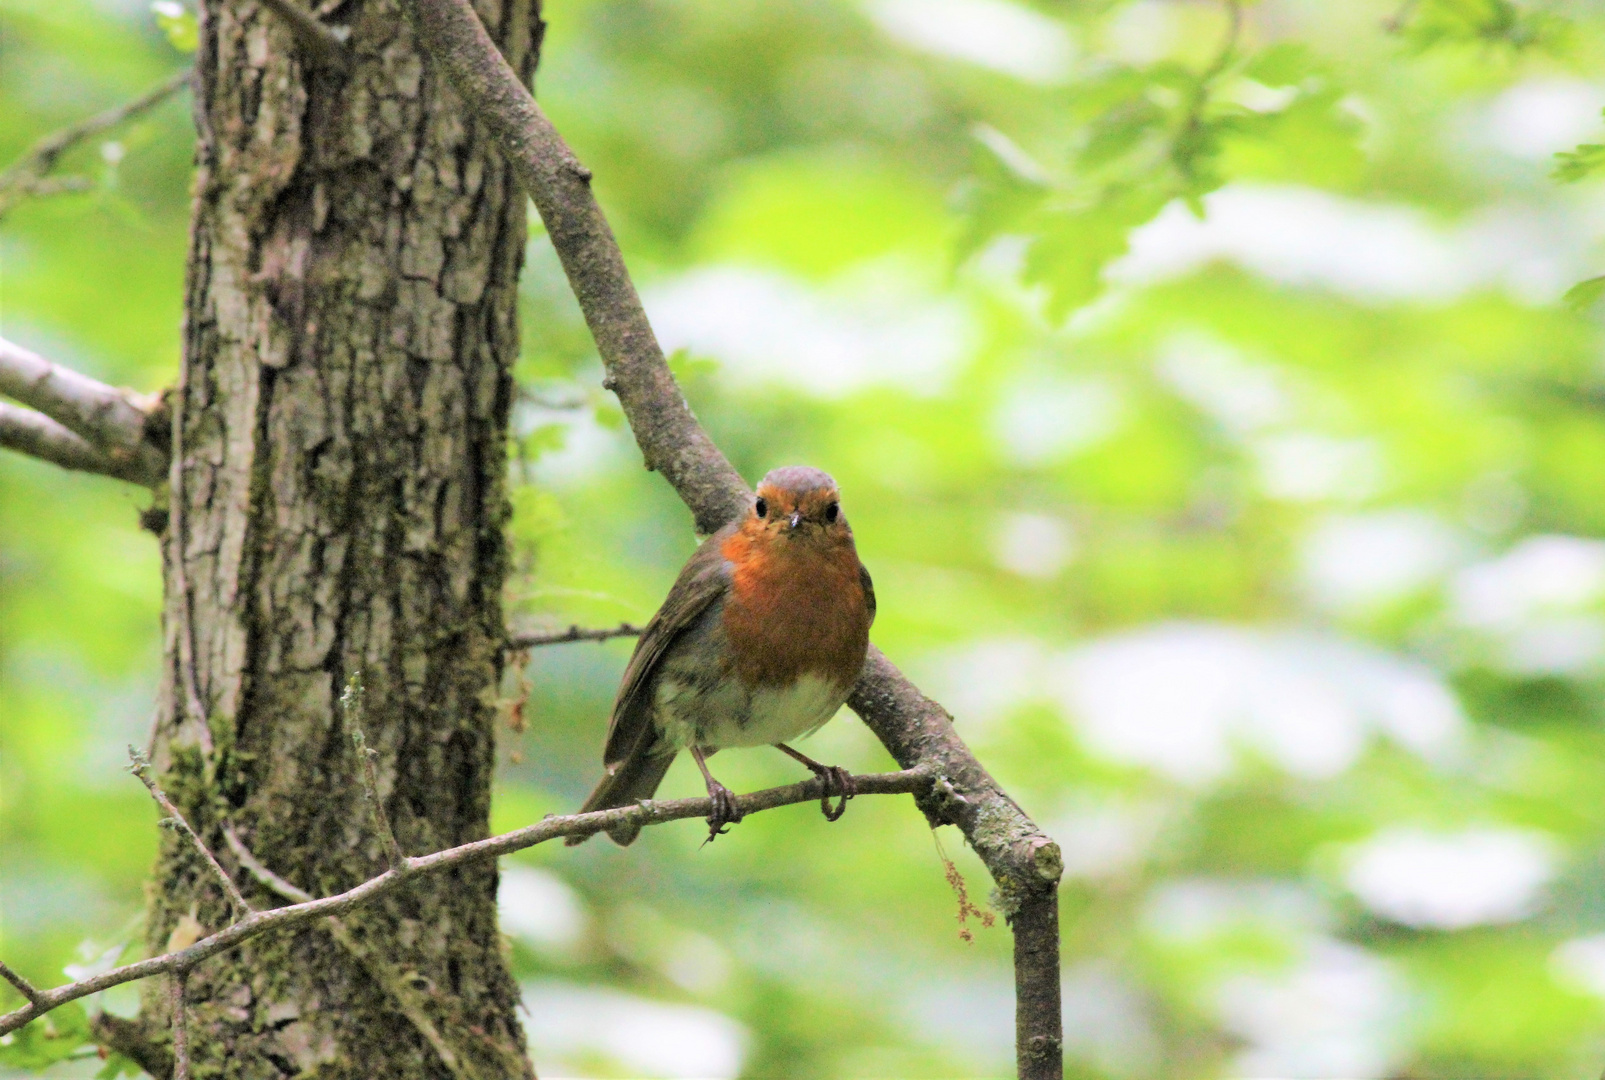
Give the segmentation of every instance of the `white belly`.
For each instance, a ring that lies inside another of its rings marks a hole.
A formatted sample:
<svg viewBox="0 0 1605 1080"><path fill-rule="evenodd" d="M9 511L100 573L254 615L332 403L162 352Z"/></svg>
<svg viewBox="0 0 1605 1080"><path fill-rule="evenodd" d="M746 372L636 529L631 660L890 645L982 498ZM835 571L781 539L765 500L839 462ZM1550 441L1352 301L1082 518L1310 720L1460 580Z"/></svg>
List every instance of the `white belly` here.
<svg viewBox="0 0 1605 1080"><path fill-rule="evenodd" d="M835 682L813 675L804 675L787 688L761 688L749 694L736 679L727 680L714 689L699 687L665 676L659 681L655 700L657 719L667 741L678 749L698 745L720 748L773 745L807 735L833 717L846 698Z"/></svg>

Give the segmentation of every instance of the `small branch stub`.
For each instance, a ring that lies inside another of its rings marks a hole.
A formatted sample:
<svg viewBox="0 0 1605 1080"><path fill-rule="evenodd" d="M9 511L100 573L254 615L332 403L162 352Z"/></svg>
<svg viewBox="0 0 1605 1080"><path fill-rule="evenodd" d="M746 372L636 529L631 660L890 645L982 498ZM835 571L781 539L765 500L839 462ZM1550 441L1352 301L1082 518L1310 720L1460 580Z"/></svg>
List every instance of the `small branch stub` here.
<svg viewBox="0 0 1605 1080"><path fill-rule="evenodd" d="M396 870L406 870L407 860L395 837L378 792L377 776L373 761L378 753L368 747L363 726L365 707L365 694L361 672L352 675L341 698L345 721L360 765L364 794L374 826L385 852L389 866Z"/></svg>
<svg viewBox="0 0 1605 1080"><path fill-rule="evenodd" d="M16 972L2 961L0 961L0 975L23 995L33 1006L39 1006L43 1004L43 995L26 979Z"/></svg>

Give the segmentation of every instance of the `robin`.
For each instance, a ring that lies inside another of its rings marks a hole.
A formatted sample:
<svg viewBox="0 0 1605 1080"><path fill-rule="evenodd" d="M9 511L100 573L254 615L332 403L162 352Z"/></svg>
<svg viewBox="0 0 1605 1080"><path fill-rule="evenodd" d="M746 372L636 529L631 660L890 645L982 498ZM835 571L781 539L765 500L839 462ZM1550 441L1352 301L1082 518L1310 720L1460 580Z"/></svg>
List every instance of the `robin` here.
<svg viewBox="0 0 1605 1080"><path fill-rule="evenodd" d="M710 774L706 760L722 748L772 745L825 780L822 806L829 821L838 819L855 791L848 770L821 764L786 745L822 727L844 703L864 665L876 604L871 577L860 561L834 479L818 469L794 466L772 470L761 482L748 513L710 536L688 560L662 605L642 633L623 676L612 712L604 753L604 776L580 812L627 806L653 795L679 750L688 750L701 771L714 807L709 818L710 840L741 819L733 794ZM633 843L640 826L621 826L608 833L621 846Z"/></svg>

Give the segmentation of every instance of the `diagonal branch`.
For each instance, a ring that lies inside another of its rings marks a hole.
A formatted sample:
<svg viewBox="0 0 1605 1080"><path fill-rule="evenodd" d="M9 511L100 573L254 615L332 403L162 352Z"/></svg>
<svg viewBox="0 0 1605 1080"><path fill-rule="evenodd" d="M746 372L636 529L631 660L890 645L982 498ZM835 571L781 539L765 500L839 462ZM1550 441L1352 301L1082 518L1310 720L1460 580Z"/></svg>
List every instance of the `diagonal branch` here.
<svg viewBox="0 0 1605 1080"><path fill-rule="evenodd" d="M254 913L182 949L119 967L92 977L42 991L29 1004L0 1017L0 1037L61 1005L118 985L166 973L183 971L264 932L300 926L322 917L342 915L391 892L413 877L443 872L473 861L502 856L562 837L586 836L623 827L642 827L711 815L712 799L701 797L672 800L642 800L632 806L580 814L552 816L520 829L423 856L405 858L402 864L335 896ZM738 796L736 804L743 815L819 800L826 790L825 781L818 778ZM853 777L858 794L912 794L919 798L932 790L932 774L923 768Z"/></svg>
<svg viewBox="0 0 1605 1080"><path fill-rule="evenodd" d="M748 508L752 495L743 480L696 420L669 371L614 238L589 185L591 175L570 150L494 44L468 0L410 0L406 7L425 49L451 81L473 114L491 130L538 209L608 371L604 385L616 392L648 467L661 471L693 513L699 532L710 533ZM1027 1080L1057 1080L1062 1074L1057 892L1062 865L1059 849L999 786L958 737L946 711L920 693L879 650L873 650L849 702L902 766L928 768L941 780L921 805L932 823L957 823L991 872L1014 931L1017 1004L1017 1060L1019 1075Z"/></svg>
<svg viewBox="0 0 1605 1080"><path fill-rule="evenodd" d="M38 411L84 441L90 448L107 458L124 474L119 477L152 487L166 475L167 457L148 436L148 423L156 405L131 391L115 388L54 363L21 346L0 337L0 392Z"/></svg>
<svg viewBox="0 0 1605 1080"><path fill-rule="evenodd" d="M83 189L88 183L77 177L54 179L47 177L61 156L84 141L154 108L188 84L191 72L187 69L176 73L137 99L104 111L81 122L47 136L36 143L26 154L0 173L0 219L17 203L28 196L52 194L62 191Z"/></svg>
<svg viewBox="0 0 1605 1080"><path fill-rule="evenodd" d="M43 1003L43 995L26 979L12 969L2 961L0 961L0 976L8 982L32 1004L39 1005Z"/></svg>
<svg viewBox="0 0 1605 1080"><path fill-rule="evenodd" d="M117 460L93 446L65 427L41 413L0 401L0 446L71 470L92 473L147 486L153 482L137 460Z"/></svg>
<svg viewBox="0 0 1605 1080"><path fill-rule="evenodd" d="M129 746L129 753L132 763L129 770L143 783L162 812L166 815L164 822L182 833L221 884L226 895L243 919L254 912L230 876L218 862L216 858L150 774L151 768L148 759L133 746Z"/></svg>

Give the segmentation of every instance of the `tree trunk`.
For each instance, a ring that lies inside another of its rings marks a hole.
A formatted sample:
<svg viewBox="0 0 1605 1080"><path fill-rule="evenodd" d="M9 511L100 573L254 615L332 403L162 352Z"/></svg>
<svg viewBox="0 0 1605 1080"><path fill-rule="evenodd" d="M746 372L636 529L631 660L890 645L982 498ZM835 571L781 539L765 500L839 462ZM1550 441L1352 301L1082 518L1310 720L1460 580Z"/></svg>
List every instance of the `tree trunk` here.
<svg viewBox="0 0 1605 1080"><path fill-rule="evenodd" d="M197 65L198 172L188 271L182 381L174 399L176 481L166 531L165 679L153 750L166 786L258 908L284 903L240 872L221 835L226 822L268 867L316 896L347 889L386 867L338 699L350 676L360 672L366 684L365 737L376 753L379 792L404 852L420 854L486 836L494 756L494 697L502 667L506 430L518 344L515 292L526 237L525 198L484 132L421 55L397 0L335 0L320 5L326 22L351 26L349 66L316 66L280 18L251 0L205 0ZM336 923L263 938L199 966L189 978L190 1046L196 1075L360 1077L531 1076L495 920L496 866L488 863L425 879ZM156 868L147 927L153 953L199 925L213 931L230 920L226 898L170 833ZM541 30L538 0L477 0L481 17L526 83L533 73ZM157 981L143 999L152 1032L166 1024L166 987Z"/></svg>

